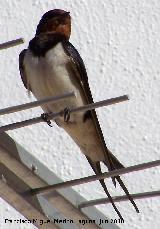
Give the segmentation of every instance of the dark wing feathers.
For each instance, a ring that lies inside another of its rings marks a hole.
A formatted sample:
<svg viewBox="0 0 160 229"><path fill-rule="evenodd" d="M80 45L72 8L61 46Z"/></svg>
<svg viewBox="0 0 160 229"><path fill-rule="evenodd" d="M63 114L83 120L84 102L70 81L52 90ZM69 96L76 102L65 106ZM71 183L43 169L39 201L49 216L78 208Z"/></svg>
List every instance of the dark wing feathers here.
<svg viewBox="0 0 160 229"><path fill-rule="evenodd" d="M79 79L86 97L88 103L93 103L93 99L89 85L88 80L87 74L84 63L79 53L69 41L65 41L62 43L65 51L77 69L79 73L80 78ZM116 169L119 169L124 167L118 160L110 151L106 146L102 131L96 114L95 109L91 111L93 122L94 124L101 140L103 146L105 158L104 164L107 166L109 171ZM120 177L121 176L117 176L113 178L112 179L112 180L115 186L115 181L116 179L124 191L135 208L138 213L139 211L134 201L123 182ZM111 196L110 195L105 184L104 180L100 180L100 182L104 190L117 213L120 217L122 217L120 213L114 203ZM100 163L93 163L91 159L88 156L87 159L93 170L96 174L102 173L101 172Z"/></svg>
<svg viewBox="0 0 160 229"><path fill-rule="evenodd" d="M27 50L28 49L24 49L24 51L23 49L19 55L19 69L22 81L26 89L27 89L27 79L25 73L25 71L23 63L25 54Z"/></svg>
<svg viewBox="0 0 160 229"><path fill-rule="evenodd" d="M74 63L79 73L80 77L80 79L79 79L82 85L82 87L88 103L94 103L91 91L89 86L87 73L86 70L84 63L79 53L78 52L70 42L66 41L62 43L65 51L70 57L71 59ZM100 138L105 152L108 150L106 146L102 131L95 111L96 110L92 110L91 112L94 123ZM109 170L113 170L112 165L111 159L108 154L108 153L105 153L106 161L108 162L107 165Z"/></svg>

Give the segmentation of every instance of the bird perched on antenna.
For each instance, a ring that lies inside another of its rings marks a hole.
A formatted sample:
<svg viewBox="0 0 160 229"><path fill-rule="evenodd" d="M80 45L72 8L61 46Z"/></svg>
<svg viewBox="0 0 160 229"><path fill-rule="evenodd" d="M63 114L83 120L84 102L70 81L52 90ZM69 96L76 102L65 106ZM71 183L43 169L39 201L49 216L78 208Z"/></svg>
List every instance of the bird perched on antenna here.
<svg viewBox="0 0 160 229"><path fill-rule="evenodd" d="M109 171L122 168L124 167L114 155L110 151L107 147L101 130L95 110L73 114L69 118L69 108L73 108L94 102L93 100L88 81L87 73L82 59L80 55L73 45L69 41L71 30L71 18L70 13L60 9L55 9L47 12L43 15L37 27L35 36L29 43L28 49L23 50L20 54L19 59L19 67L22 80L27 90L31 91L38 100L48 96L52 96L66 92L74 91L77 96L66 99L57 103L43 105L42 108L46 113L54 112L58 112L65 108L65 118L61 117L57 118L55 121L57 125L64 129L71 137L80 148L82 153L85 155L90 165L96 174L101 174L101 169L100 162L103 162L107 167ZM138 213L139 211L134 201L125 185L119 175L112 178L114 186L118 182L135 208ZM103 179L100 182L103 188L119 217L123 219L110 194ZM47 120L47 115L43 117Z"/></svg>

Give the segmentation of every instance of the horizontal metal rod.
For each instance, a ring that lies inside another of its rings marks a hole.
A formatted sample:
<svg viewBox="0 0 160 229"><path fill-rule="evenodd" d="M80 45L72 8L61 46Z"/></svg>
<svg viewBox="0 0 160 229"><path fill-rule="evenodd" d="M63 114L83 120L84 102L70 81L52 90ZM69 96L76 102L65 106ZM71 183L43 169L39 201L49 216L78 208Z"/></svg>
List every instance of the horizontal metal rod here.
<svg viewBox="0 0 160 229"><path fill-rule="evenodd" d="M105 100L89 104L86 104L88 105L78 107L71 110L71 113L80 112L88 111L89 110L93 110L93 109L105 106L107 106L122 102L129 100L129 96L128 95L125 95L118 97Z"/></svg>
<svg viewBox="0 0 160 229"><path fill-rule="evenodd" d="M100 198L102 199L97 199L89 201L83 202L80 204L78 206L79 209L92 206L97 205L110 203L110 200L107 198ZM140 199L156 197L160 196L160 190L157 191L147 192L132 194L130 195L134 198L132 199ZM128 197L125 195L121 195L123 196L118 196L112 197L113 201L116 202L128 201Z"/></svg>
<svg viewBox="0 0 160 229"><path fill-rule="evenodd" d="M22 38L17 39L13 40L0 44L0 50L10 48L14 46L19 45L23 43L24 43L24 39Z"/></svg>
<svg viewBox="0 0 160 229"><path fill-rule="evenodd" d="M94 103L88 104L80 107L74 108L70 110L70 113L82 112L83 111L92 110L99 107L106 106L113 104L114 104L128 100L129 100L128 96L126 95L106 100L101 101ZM41 115L38 117L23 121L10 124L0 127L0 133L10 130L12 130L23 127L30 125L37 124L35 123L45 122ZM60 116L63 116L64 114L64 110L61 111L56 113L50 113L48 119L55 119Z"/></svg>
<svg viewBox="0 0 160 229"><path fill-rule="evenodd" d="M71 93L66 93L62 95L55 96L49 97L47 97L43 99L36 101L23 104L10 107L6 108L0 110L0 115L2 115L16 112L32 108L43 105L43 104L52 103L56 102L63 99L74 96L75 95L74 92L69 92Z"/></svg>
<svg viewBox="0 0 160 229"><path fill-rule="evenodd" d="M115 170L110 172L106 172L98 175L94 175L86 177L73 180L51 185L34 189L31 190L32 195L33 194L37 194L51 191L63 188L66 188L72 186L84 184L90 182L116 176L132 172L146 169L157 166L160 166L160 160L155 160L157 161L147 162L149 163L144 163L132 166L126 168L118 169L120 170Z"/></svg>

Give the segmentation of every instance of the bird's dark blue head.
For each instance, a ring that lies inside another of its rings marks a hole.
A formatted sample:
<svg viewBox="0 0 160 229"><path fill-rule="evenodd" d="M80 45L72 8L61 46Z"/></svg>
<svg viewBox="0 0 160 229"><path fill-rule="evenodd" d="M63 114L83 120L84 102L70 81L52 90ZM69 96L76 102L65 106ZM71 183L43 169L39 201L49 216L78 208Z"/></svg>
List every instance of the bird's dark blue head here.
<svg viewBox="0 0 160 229"><path fill-rule="evenodd" d="M37 27L36 31L36 35L38 35L44 33L53 33L60 34L64 35L69 39L71 31L71 20L70 13L66 11L59 9L55 9L47 12L43 15Z"/></svg>

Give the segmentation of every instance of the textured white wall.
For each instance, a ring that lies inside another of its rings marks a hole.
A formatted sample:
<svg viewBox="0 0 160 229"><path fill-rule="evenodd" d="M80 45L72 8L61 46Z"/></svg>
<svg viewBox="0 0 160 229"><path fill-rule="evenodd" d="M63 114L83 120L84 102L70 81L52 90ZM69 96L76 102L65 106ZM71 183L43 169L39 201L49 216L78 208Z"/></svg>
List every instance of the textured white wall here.
<svg viewBox="0 0 160 229"><path fill-rule="evenodd" d="M130 94L130 101L128 102L107 108L102 108L97 111L107 144L108 146L123 163L127 166L149 161L159 159L160 149L160 118L160 13L160 0L154 0L77 0L71 1L63 0L59 1L39 0L30 0L26 1L18 0L1 0L0 9L0 29L1 33L0 42L2 42L23 36L25 39L25 44L8 50L0 51L0 77L1 81L0 88L1 92L0 99L1 108L33 100L34 98L28 98L27 94L21 82L18 70L18 55L21 50L27 46L28 42L34 35L37 23L44 12L51 9L60 8L70 11L72 16L73 23L71 41L79 51L84 59L88 73L90 85L95 101L125 94ZM92 174L92 172L86 160L72 140L60 129L55 125L51 128L44 124L37 125L9 132L10 135L36 156L52 170L65 180L76 178ZM125 223L119 226L125 229L131 228L136 229L158 229L160 225L160 203L158 198L137 201L141 213L137 214L128 202L117 204L125 219ZM154 168L142 172L134 173L123 176L126 183L132 193L155 190L160 188L159 168ZM88 199L102 197L106 197L98 182L97 182L89 185L85 185L74 188ZM1 117L0 122L4 124L34 116L41 113L41 109L34 109L34 110L23 112L5 117ZM4 219L8 217L15 218L22 217L13 209L2 200L0 200L0 222L3 223ZM98 207L101 211L112 218L118 218L110 205L104 205ZM115 190L111 182L107 182L113 196L122 193L119 187ZM30 225L7 225L2 228L35 228Z"/></svg>

